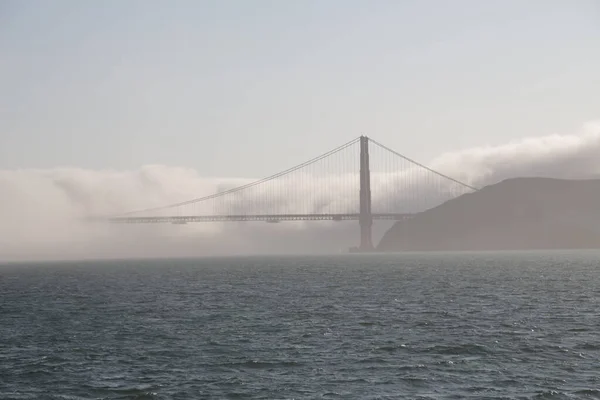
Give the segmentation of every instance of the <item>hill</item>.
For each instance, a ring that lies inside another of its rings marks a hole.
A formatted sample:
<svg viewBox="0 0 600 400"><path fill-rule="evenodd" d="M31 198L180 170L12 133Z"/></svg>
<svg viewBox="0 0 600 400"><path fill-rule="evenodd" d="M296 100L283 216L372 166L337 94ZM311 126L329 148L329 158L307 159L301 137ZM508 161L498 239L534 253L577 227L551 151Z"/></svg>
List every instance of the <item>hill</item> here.
<svg viewBox="0 0 600 400"><path fill-rule="evenodd" d="M600 248L600 180L568 180L541 178L517 178L507 180L484 188L477 192L462 196L419 214L409 220L397 222L383 237L378 246L378 251L432 251L557 249L571 249Z"/></svg>

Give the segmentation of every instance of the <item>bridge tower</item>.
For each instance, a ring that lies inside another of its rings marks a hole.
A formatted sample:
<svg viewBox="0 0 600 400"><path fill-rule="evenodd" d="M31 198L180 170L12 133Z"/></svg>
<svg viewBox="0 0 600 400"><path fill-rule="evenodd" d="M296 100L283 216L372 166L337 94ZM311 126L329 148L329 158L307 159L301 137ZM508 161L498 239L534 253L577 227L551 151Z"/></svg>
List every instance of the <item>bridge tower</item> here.
<svg viewBox="0 0 600 400"><path fill-rule="evenodd" d="M360 136L360 209L359 214L360 236L360 245L358 249L361 252L368 252L374 250L372 239L372 230L373 218L371 208L370 168L369 163L369 138L366 136Z"/></svg>

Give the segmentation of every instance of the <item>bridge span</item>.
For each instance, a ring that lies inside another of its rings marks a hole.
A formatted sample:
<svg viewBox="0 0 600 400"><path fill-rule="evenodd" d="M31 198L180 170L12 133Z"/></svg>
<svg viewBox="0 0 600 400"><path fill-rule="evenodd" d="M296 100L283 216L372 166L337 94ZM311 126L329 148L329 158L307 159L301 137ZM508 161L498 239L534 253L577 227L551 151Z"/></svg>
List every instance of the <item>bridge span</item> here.
<svg viewBox="0 0 600 400"><path fill-rule="evenodd" d="M372 226L374 220L387 220L398 221L408 219L421 212L466 193L475 192L477 188L421 164L365 136L361 136L320 156L273 175L253 182L182 202L110 216L101 219L116 224L156 224L165 223L176 224L222 222L259 222L276 223L286 221L359 221L360 239L359 251L369 251L374 249L372 238Z"/></svg>
<svg viewBox="0 0 600 400"><path fill-rule="evenodd" d="M151 217L113 217L108 220L113 223L130 224L136 224L141 223L145 224L158 223L166 223L179 224L205 222L269 222L274 223L286 221L342 221L359 220L361 214L357 213L350 213L346 214L279 214L271 215L267 214L259 215L202 215ZM372 213L373 220L402 220L410 218L415 214L387 213Z"/></svg>

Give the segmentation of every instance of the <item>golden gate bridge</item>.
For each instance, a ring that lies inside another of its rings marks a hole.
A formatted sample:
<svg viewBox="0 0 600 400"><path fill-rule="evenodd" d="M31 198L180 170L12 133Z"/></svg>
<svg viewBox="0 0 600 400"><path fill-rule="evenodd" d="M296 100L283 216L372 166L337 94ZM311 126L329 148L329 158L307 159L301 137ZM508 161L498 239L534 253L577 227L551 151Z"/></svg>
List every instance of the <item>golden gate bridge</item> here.
<svg viewBox="0 0 600 400"><path fill-rule="evenodd" d="M177 203L129 212L109 217L108 222L120 224L153 224L160 223L183 224L198 222L260 221L274 223L285 221L339 221L358 220L360 229L360 240L359 251L370 251L374 249L372 238L373 220L402 220L466 193L476 191L475 187L434 170L403 155L366 136L362 136L303 163L265 178L208 195Z"/></svg>

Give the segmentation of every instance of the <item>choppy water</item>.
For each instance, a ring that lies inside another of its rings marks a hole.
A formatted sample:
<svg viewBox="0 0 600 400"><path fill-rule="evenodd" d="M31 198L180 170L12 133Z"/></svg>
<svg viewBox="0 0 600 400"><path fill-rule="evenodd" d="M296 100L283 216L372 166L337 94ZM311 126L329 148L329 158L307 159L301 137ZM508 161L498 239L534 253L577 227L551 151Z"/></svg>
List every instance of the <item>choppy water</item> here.
<svg viewBox="0 0 600 400"><path fill-rule="evenodd" d="M211 259L197 260L0 265L0 399L311 399L315 398L372 399L600 398L600 253L363 256Z"/></svg>

